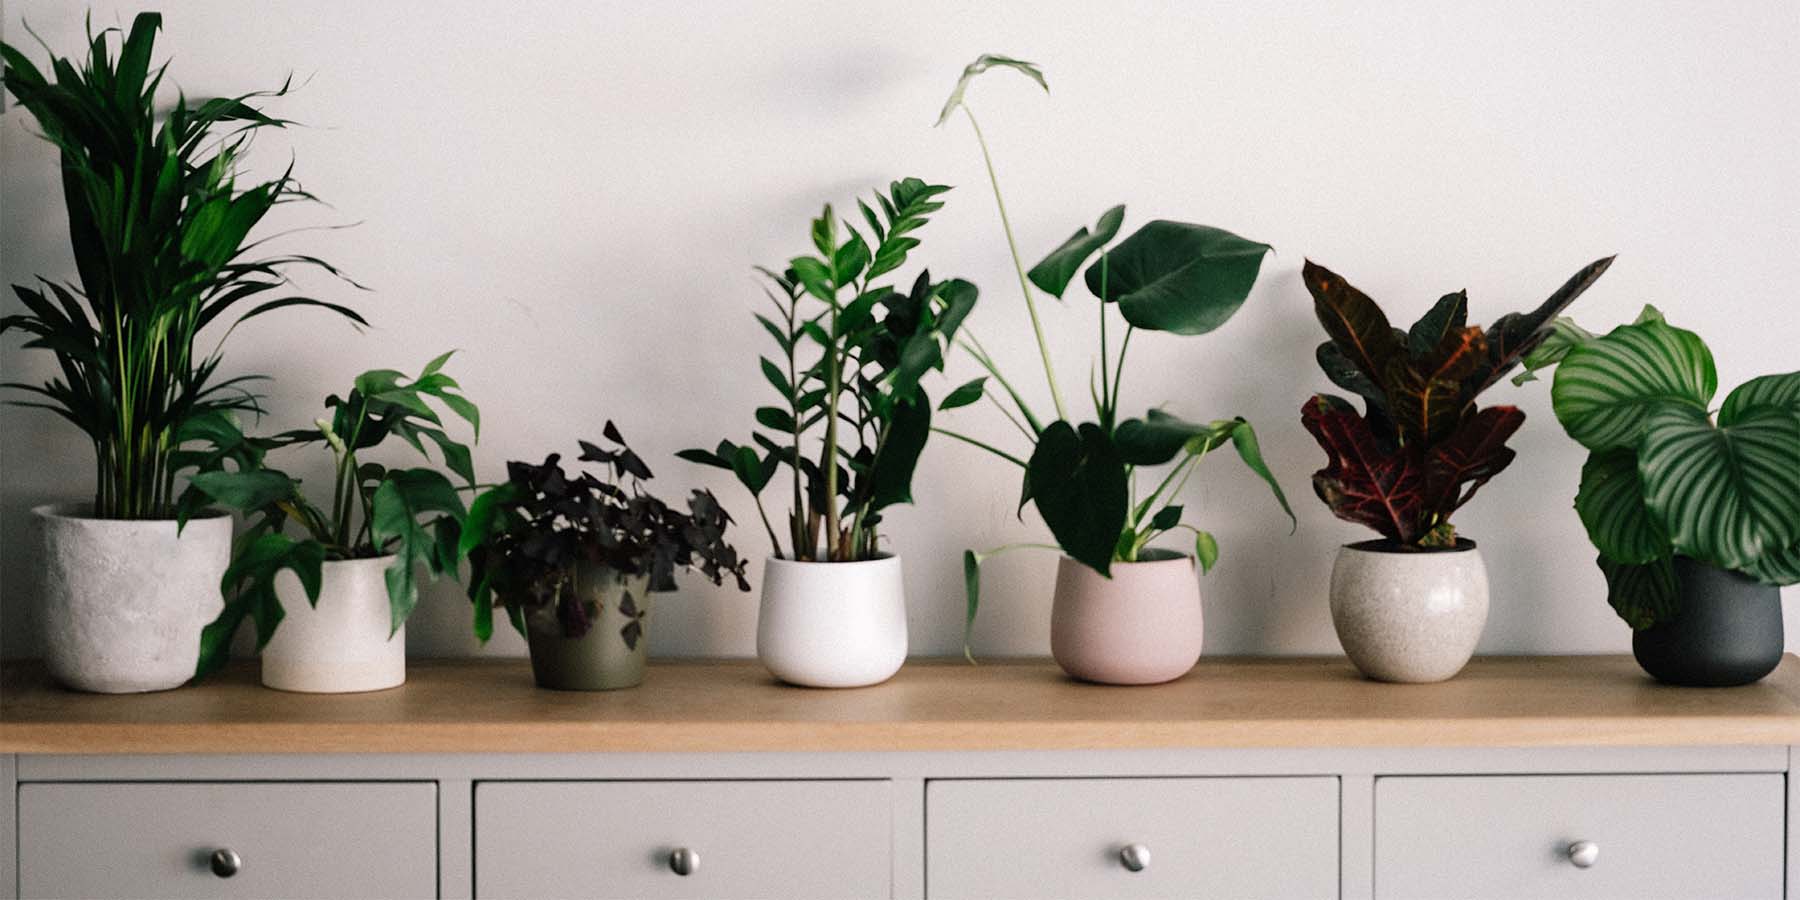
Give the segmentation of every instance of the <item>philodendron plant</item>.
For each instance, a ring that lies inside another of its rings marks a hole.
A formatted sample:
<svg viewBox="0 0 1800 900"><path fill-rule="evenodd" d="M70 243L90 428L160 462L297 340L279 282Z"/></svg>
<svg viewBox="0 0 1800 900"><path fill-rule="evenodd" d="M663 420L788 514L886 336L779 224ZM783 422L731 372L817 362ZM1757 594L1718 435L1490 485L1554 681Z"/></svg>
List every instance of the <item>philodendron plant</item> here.
<svg viewBox="0 0 1800 900"><path fill-rule="evenodd" d="M988 400L1005 415L1031 449L1017 455L957 433L950 434L1018 466L1022 473L1021 505L1034 504L1066 555L1108 576L1112 565L1168 554L1148 546L1160 536L1179 529L1193 533L1193 551L1203 569L1210 569L1220 553L1212 534L1186 523L1178 497L1197 464L1211 451L1230 443L1247 466L1267 482L1281 508L1293 519L1284 495L1262 458L1254 430L1242 416L1195 424L1155 408L1140 418L1119 420L1120 390L1125 360L1133 335L1140 330L1200 335L1222 326L1245 303L1270 246L1214 227L1162 220L1149 222L1115 245L1125 214L1123 205L1106 210L1092 230L1083 227L1028 271L1023 265L982 132L964 97L971 79L991 68L1010 69L1049 89L1040 69L1029 62L986 54L966 68L938 118L940 125L960 108L972 126L988 172L1056 414L1047 424L1028 404L979 339L969 332L959 341L989 374L960 386L943 402L942 409ZM1089 369L1093 419L1077 422L1065 401L1046 342L1033 287L1061 301L1077 276L1096 301L1100 342L1097 365ZM979 563L988 556L1030 543L965 553L968 627L979 609ZM1139 468L1174 463L1147 494L1139 496L1134 486ZM1115 352L1107 331L1115 316L1125 327ZM1006 396L1004 400L986 384L990 378Z"/></svg>
<svg viewBox="0 0 1800 900"><path fill-rule="evenodd" d="M610 420L601 432L613 450L582 441L579 461L600 465L604 479L585 470L570 476L553 453L540 465L509 461L507 481L479 495L471 505L459 548L472 562L468 593L474 605L474 632L485 643L492 635L494 606L502 607L516 631L526 635L525 612L538 609L554 615L564 637L578 638L588 633L600 612L575 587L580 566L604 568L623 576L646 576L648 592L674 590L674 569L697 570L716 585L732 576L740 590L749 590L745 563L723 537L732 520L709 491L693 490L685 514L645 491L643 483L653 477L651 470L628 445ZM643 633L644 600L625 593L620 601L622 641L634 650Z"/></svg>
<svg viewBox="0 0 1800 900"><path fill-rule="evenodd" d="M238 181L241 160L257 130L290 124L259 111L251 102L286 94L287 88L191 103L183 94L159 116L156 95L167 66L150 68L160 14L138 14L114 55L108 50L112 28L89 34L86 59L51 59L51 81L12 45L0 44L6 90L34 117L43 137L58 148L77 284L40 279L40 286L13 286L27 312L0 318L0 334L16 329L30 336L25 346L51 350L60 373L41 385L10 383L3 387L37 396L19 404L47 409L82 429L94 446L96 482L92 516L110 519L175 519L179 475L207 455L183 450L205 440L232 411L256 411L257 399L244 388L256 376L218 377L223 343L237 323L280 309L302 306L322 307L361 326L364 318L344 306L299 296L276 296L290 287L289 270L308 267L338 273L316 257L294 254L256 255L249 234L277 204L312 199L287 172L273 180L242 186ZM196 351L195 341L210 327L222 328L211 352Z"/></svg>
<svg viewBox="0 0 1800 900"><path fill-rule="evenodd" d="M1556 416L1568 434L1591 451L1582 471L1575 507L1599 555L1597 562L1607 580L1610 604L1635 631L1675 619L1680 610L1673 561L1677 554L1750 576L1768 585L1800 584L1800 371L1752 378L1729 393L1715 412L1712 405L1718 386L1712 354L1698 334L1669 325L1653 306L1633 322L1598 337L1566 319L1558 320L1556 335L1526 362L1532 370L1557 365L1551 393Z"/></svg>
<svg viewBox="0 0 1800 900"><path fill-rule="evenodd" d="M312 605L318 603L322 565L327 561L395 557L385 576L393 633L407 620L418 600L417 568L422 565L435 577L457 577L460 558L459 543L466 509L458 490L475 489L470 449L449 434L431 400L467 423L478 439L480 423L478 408L461 394L459 384L442 370L451 352L431 360L415 379L386 368L358 375L347 396L330 395L324 403L330 414L315 420L313 427L262 438L245 436L226 420L212 435L214 464L191 480L191 492L207 501L246 514L250 526L236 541L231 565L224 578L225 609L203 632L197 675L205 675L225 662L232 638L246 617L255 622L259 647L267 643L285 614L273 586L278 571L293 571ZM333 477L330 499L323 506L305 495L300 479L267 465L268 452L298 446L319 446L331 452ZM433 467L391 468L363 457L393 436L429 460L426 443L436 445L442 464L465 483L462 489Z"/></svg>
<svg viewBox="0 0 1800 900"><path fill-rule="evenodd" d="M1442 550L1460 546L1450 516L1514 459L1515 452L1504 443L1523 424L1525 413L1513 406L1478 407L1475 400L1551 337L1555 317L1606 272L1612 257L1585 266L1535 310L1504 315L1487 328L1466 324L1468 299L1464 290L1445 295L1407 331L1392 326L1376 302L1332 272L1307 260L1302 274L1329 339L1318 347L1317 361L1331 382L1362 397L1364 412L1339 395L1315 394L1302 408L1302 422L1328 455L1328 464L1313 475L1314 490L1338 518L1372 527L1396 550Z"/></svg>
<svg viewBox="0 0 1800 900"><path fill-rule="evenodd" d="M920 240L914 235L943 204L935 198L951 188L907 177L874 196L880 211L858 200L867 233L838 218L828 204L810 227L816 255L795 256L782 271L759 267L774 314L755 316L780 351L776 358L762 357L759 367L780 402L756 409L757 430L748 446L722 440L714 450L690 449L677 454L683 459L731 471L753 496L776 557L804 561L840 562L873 559L883 552L878 531L884 508L911 501L912 476L932 428L931 402L920 380L930 371L943 369L945 352L978 299L976 286L959 279L933 281L927 270L901 289L877 280L899 269ZM762 493L783 465L791 471L790 510L779 535L762 503Z"/></svg>

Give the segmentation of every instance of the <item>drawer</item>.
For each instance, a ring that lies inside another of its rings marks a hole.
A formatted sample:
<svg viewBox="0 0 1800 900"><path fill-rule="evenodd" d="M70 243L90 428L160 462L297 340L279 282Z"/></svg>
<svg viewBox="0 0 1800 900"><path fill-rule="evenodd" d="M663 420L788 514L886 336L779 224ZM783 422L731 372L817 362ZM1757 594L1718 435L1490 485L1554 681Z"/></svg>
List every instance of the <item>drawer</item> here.
<svg viewBox="0 0 1800 900"><path fill-rule="evenodd" d="M18 786L19 889L21 897L140 898L431 898L437 894L437 787L431 783L25 783ZM240 864L236 874L221 878L210 870L209 859L220 848L235 852Z"/></svg>
<svg viewBox="0 0 1800 900"><path fill-rule="evenodd" d="M892 802L887 781L667 781L663 782L482 782L475 791L475 872L477 897L702 898L885 898L891 894ZM673 856L681 849L696 863L687 875L677 874Z"/></svg>
<svg viewBox="0 0 1800 900"><path fill-rule="evenodd" d="M1571 900L1590 898L1662 898L1742 900L1783 896L1785 782L1782 774L1684 774L1472 777L1386 777L1376 781L1375 889L1378 900L1409 898L1555 898ZM1591 842L1598 851L1590 866L1575 866L1569 850L1579 842Z"/></svg>
<svg viewBox="0 0 1800 900"><path fill-rule="evenodd" d="M1339 788L1336 777L1273 777L1261 778L932 780L927 787L927 893L930 898L1166 898L1170 897L1271 898L1329 898L1338 896ZM1124 853L1134 846L1148 851L1147 864L1135 872L1125 864Z"/></svg>

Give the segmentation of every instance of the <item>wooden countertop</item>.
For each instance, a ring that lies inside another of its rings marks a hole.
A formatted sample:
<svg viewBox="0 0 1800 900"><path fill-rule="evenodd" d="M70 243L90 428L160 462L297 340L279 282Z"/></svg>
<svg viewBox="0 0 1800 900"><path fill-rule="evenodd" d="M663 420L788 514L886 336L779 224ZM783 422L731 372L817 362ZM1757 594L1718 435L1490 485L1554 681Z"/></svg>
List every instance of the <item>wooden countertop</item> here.
<svg viewBox="0 0 1800 900"><path fill-rule="evenodd" d="M753 661L659 663L640 688L606 693L569 693L535 689L525 660L412 660L407 685L360 695L296 695L260 688L253 664L238 664L203 685L156 694L113 696L75 693L56 687L37 663L8 663L0 671L0 753L582 752L981 750L1256 747L1453 746L1648 746L1800 743L1800 661L1789 655L1771 677L1756 685L1729 689L1676 689L1648 680L1629 657L1480 657L1455 679L1438 685L1384 685L1361 679L1345 660L1334 658L1206 659L1181 681L1153 687L1115 688L1072 682L1049 661L913 661L887 684L854 690L813 690L780 686Z"/></svg>

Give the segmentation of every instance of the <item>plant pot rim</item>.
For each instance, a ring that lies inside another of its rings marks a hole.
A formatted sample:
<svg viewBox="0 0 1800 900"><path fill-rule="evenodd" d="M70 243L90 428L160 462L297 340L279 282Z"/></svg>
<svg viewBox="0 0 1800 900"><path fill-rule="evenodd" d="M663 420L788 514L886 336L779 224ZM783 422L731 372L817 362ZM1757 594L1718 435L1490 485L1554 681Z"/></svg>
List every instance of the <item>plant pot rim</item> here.
<svg viewBox="0 0 1800 900"><path fill-rule="evenodd" d="M104 517L91 515L92 502L63 502L37 505L31 508L32 513L40 518L73 520L87 522L134 524L176 523L176 518L157 518L135 519ZM229 512L213 508L204 508L188 518L189 523L231 518Z"/></svg>
<svg viewBox="0 0 1800 900"><path fill-rule="evenodd" d="M798 560L770 555L764 558L765 565L774 565L804 567L815 566L842 567L873 566L900 562L900 555L893 553L882 553L870 559L847 561L809 560Z"/></svg>
<svg viewBox="0 0 1800 900"><path fill-rule="evenodd" d="M398 554L392 553L374 557L357 557L336 560L328 559L322 561L322 565L326 566L361 565L365 564L369 565L380 564L382 568L390 567L394 561L398 559Z"/></svg>
<svg viewBox="0 0 1800 900"><path fill-rule="evenodd" d="M1195 564L1197 559L1191 554L1186 554L1170 550L1171 556L1151 559L1141 559L1133 561L1112 560L1108 568L1166 565L1174 563L1184 563ZM1090 568L1087 564L1077 560L1065 553L1060 555L1059 562L1063 562Z"/></svg>
<svg viewBox="0 0 1800 900"><path fill-rule="evenodd" d="M1403 545L1385 538L1364 540L1341 545L1341 549L1373 554L1402 557L1425 557L1441 555L1454 555L1478 550L1478 544L1474 540L1458 536L1456 545L1451 548L1422 548Z"/></svg>

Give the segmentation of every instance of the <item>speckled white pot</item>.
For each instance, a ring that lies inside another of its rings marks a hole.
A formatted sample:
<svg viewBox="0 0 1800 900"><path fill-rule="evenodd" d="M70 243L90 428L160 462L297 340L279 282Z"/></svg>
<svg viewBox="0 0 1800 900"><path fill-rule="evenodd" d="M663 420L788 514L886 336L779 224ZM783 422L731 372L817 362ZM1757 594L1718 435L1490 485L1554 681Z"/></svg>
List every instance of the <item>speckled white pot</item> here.
<svg viewBox="0 0 1800 900"><path fill-rule="evenodd" d="M1464 542L1467 546L1451 551L1405 552L1372 548L1377 542L1345 545L1340 549L1332 571L1330 601L1333 622L1343 648L1354 665L1369 678L1386 682L1425 683L1447 680L1457 674L1471 658L1484 628L1488 609L1488 582L1483 561L1473 542Z"/></svg>
<svg viewBox="0 0 1800 900"><path fill-rule="evenodd" d="M279 690L314 693L350 693L380 690L397 686L405 681L405 624L391 634L391 610L385 575L397 557L391 556L326 562L322 565L320 590L316 606L310 604L297 576L285 569L275 574L274 589L285 613L274 634L261 651L261 680L265 686Z"/></svg>
<svg viewBox="0 0 1800 900"><path fill-rule="evenodd" d="M808 562L771 558L765 561L757 634L757 650L760 661L780 680L800 686L834 688L857 687L881 683L895 674L906 660L908 641L901 559L895 555L860 562Z"/></svg>
<svg viewBox="0 0 1800 900"><path fill-rule="evenodd" d="M221 514L192 519L179 532L173 520L119 520L84 517L86 506L37 506L44 561L43 623L45 660L52 676L67 687L90 692L127 693L166 690L180 686L194 676L201 632L223 607L220 582L230 562L232 518Z"/></svg>

